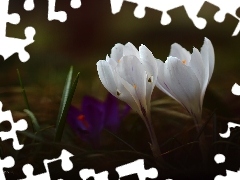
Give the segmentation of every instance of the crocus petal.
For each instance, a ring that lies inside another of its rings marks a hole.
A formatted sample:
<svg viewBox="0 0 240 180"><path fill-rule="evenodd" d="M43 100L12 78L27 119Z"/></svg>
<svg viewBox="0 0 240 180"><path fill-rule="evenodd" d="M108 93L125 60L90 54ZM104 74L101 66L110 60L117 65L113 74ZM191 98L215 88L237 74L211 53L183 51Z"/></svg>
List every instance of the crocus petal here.
<svg viewBox="0 0 240 180"><path fill-rule="evenodd" d="M116 62L121 59L121 58L123 55L123 51L124 45L123 45L119 43L117 44L111 49L111 53L110 58Z"/></svg>
<svg viewBox="0 0 240 180"><path fill-rule="evenodd" d="M97 68L99 76L100 79L105 88L114 96L127 103L132 109L136 109L136 104L132 96L129 92L123 85L120 79L121 79L114 69L113 70L111 66L107 61L101 60L97 62Z"/></svg>
<svg viewBox="0 0 240 180"><path fill-rule="evenodd" d="M189 64L189 66L196 76L199 82L201 90L203 87L204 83L208 77L206 77L205 72L204 65L203 67L203 62L200 52L195 48L193 48L193 53L191 55L191 60Z"/></svg>
<svg viewBox="0 0 240 180"><path fill-rule="evenodd" d="M213 46L210 40L206 38L204 38L204 43L201 49L201 53L204 65L204 66L208 71L208 84L210 80L211 79L214 67L215 62L215 58Z"/></svg>
<svg viewBox="0 0 240 180"><path fill-rule="evenodd" d="M133 56L124 56L120 61L118 65L117 71L120 77L122 78L121 81L124 86L129 92L133 98L138 108L138 112L141 111L142 106L147 112L146 101L146 74L144 68L137 57ZM137 110L136 108L133 109Z"/></svg>
<svg viewBox="0 0 240 180"><path fill-rule="evenodd" d="M107 61L103 60L101 60L97 62L97 69L99 77L101 81L104 86L109 92L115 96L117 96L118 93L116 84L114 79L114 75L112 69L110 65Z"/></svg>
<svg viewBox="0 0 240 180"><path fill-rule="evenodd" d="M152 53L145 45L141 45L139 48L140 60L147 74L146 89L146 93L147 107L150 108L150 101L152 93L156 83L158 71L156 59L154 57ZM150 110L151 109L147 110L150 111Z"/></svg>
<svg viewBox="0 0 240 180"><path fill-rule="evenodd" d="M157 79L156 86L165 93L174 99L175 99L174 94L170 88L168 86L165 81L165 77L164 73L165 65L161 60L156 60L158 69L158 74Z"/></svg>
<svg viewBox="0 0 240 180"><path fill-rule="evenodd" d="M170 53L169 56L176 57L180 60L183 61L187 61L185 62L187 66L191 58L191 54L188 52L190 51L188 51L180 45L176 43L175 43L171 45Z"/></svg>
<svg viewBox="0 0 240 180"><path fill-rule="evenodd" d="M189 113L196 117L195 118L195 119L199 119L201 115L201 110L200 101L199 97L201 96L201 91L199 82L196 76L192 71L191 68L185 65L175 57L170 57L166 60L165 64L164 73L165 81L167 85L172 92L174 92L174 96L176 100L180 103L187 109Z"/></svg>
<svg viewBox="0 0 240 180"><path fill-rule="evenodd" d="M132 43L129 42L124 46L123 51L123 56L126 56L133 55L137 57L139 60L139 53L137 49L136 48Z"/></svg>

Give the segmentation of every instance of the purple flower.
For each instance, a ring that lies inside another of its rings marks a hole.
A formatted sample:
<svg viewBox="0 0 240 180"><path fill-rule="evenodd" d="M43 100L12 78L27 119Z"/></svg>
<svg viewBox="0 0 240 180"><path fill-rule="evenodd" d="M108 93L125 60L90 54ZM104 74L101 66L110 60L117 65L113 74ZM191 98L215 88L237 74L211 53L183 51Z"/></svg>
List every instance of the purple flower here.
<svg viewBox="0 0 240 180"><path fill-rule="evenodd" d="M109 129L111 131L116 131L118 128L120 124L121 119L129 112L130 108L129 106L126 107L123 112L120 112L118 105L118 102L116 98L110 94L109 94L104 102L102 102L94 98L89 96L85 96L82 101L81 108L82 109L77 109L76 107L72 106L70 108L68 114L67 120L72 129L80 136L83 140L88 141L94 145L95 146L99 146L100 134L104 127L105 128Z"/></svg>

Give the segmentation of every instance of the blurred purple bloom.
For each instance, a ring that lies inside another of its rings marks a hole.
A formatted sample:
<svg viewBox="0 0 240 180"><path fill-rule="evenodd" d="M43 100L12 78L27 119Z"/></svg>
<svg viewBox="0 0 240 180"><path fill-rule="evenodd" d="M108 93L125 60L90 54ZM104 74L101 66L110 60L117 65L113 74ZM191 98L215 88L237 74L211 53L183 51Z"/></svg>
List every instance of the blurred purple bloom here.
<svg viewBox="0 0 240 180"><path fill-rule="evenodd" d="M116 98L110 94L109 94L104 102L102 102L94 98L89 96L85 96L82 101L81 108L82 109L78 109L73 106L72 105L69 109L67 120L72 129L80 136L83 140L91 142L93 145L97 146L99 143L100 138L100 134L104 127L111 131L116 131L118 128L120 124L121 119L129 112L130 108L128 105L122 112L119 109L117 98Z"/></svg>

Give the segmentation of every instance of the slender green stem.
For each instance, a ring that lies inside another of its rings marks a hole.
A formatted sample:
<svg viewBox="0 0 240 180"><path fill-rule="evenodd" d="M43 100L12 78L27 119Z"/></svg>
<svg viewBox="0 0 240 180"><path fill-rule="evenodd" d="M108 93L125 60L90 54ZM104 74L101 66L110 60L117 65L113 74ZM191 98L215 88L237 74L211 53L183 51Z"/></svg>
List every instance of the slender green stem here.
<svg viewBox="0 0 240 180"><path fill-rule="evenodd" d="M206 126L206 122L205 124L201 123L201 129L198 124L197 129L198 134L196 139L199 140L199 144L203 160L203 163L206 164L207 162L208 156L208 152L207 143L205 137L205 133L203 132ZM197 120L197 122L202 122L198 120Z"/></svg>
<svg viewBox="0 0 240 180"><path fill-rule="evenodd" d="M21 86L23 95L27 108L28 109L30 110L30 106L28 100L25 90L24 86L22 82L20 73L18 69L17 68L17 72L19 80L20 86Z"/></svg>
<svg viewBox="0 0 240 180"><path fill-rule="evenodd" d="M157 163L161 163L162 164L164 162L162 158L161 153L158 142L153 126L152 125L151 116L148 112L148 115L146 115L143 117L142 117L145 123L149 133L151 140L150 148L151 148L153 155L157 162Z"/></svg>

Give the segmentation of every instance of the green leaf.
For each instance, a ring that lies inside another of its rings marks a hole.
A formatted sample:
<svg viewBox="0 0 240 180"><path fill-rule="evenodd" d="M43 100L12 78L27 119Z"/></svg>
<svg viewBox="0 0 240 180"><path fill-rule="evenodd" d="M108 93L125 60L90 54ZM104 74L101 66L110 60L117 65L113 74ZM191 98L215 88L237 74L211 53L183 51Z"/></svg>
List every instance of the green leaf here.
<svg viewBox="0 0 240 180"><path fill-rule="evenodd" d="M34 114L28 109L25 109L23 110L30 118L33 126L34 132L38 132L40 130L40 126Z"/></svg>
<svg viewBox="0 0 240 180"><path fill-rule="evenodd" d="M66 104L67 98L68 98L71 85L72 80L73 68L71 65L68 75L67 76L67 77L63 91L63 92L60 105L59 110L57 121L57 126L60 122L60 120L62 116L64 108Z"/></svg>
<svg viewBox="0 0 240 180"><path fill-rule="evenodd" d="M62 136L66 121L68 111L74 94L78 82L79 76L80 73L78 73L71 87L72 71L72 67L71 67L66 81L62 98L62 102L60 108L60 118L58 122L57 128L56 129L55 142L57 142L61 141Z"/></svg>
<svg viewBox="0 0 240 180"><path fill-rule="evenodd" d="M180 118L182 119L186 119L187 120L191 119L191 116L188 115L180 112L174 111L176 110L171 110L166 108L162 108L154 107L153 106L152 111L162 112L160 113L164 114Z"/></svg>

